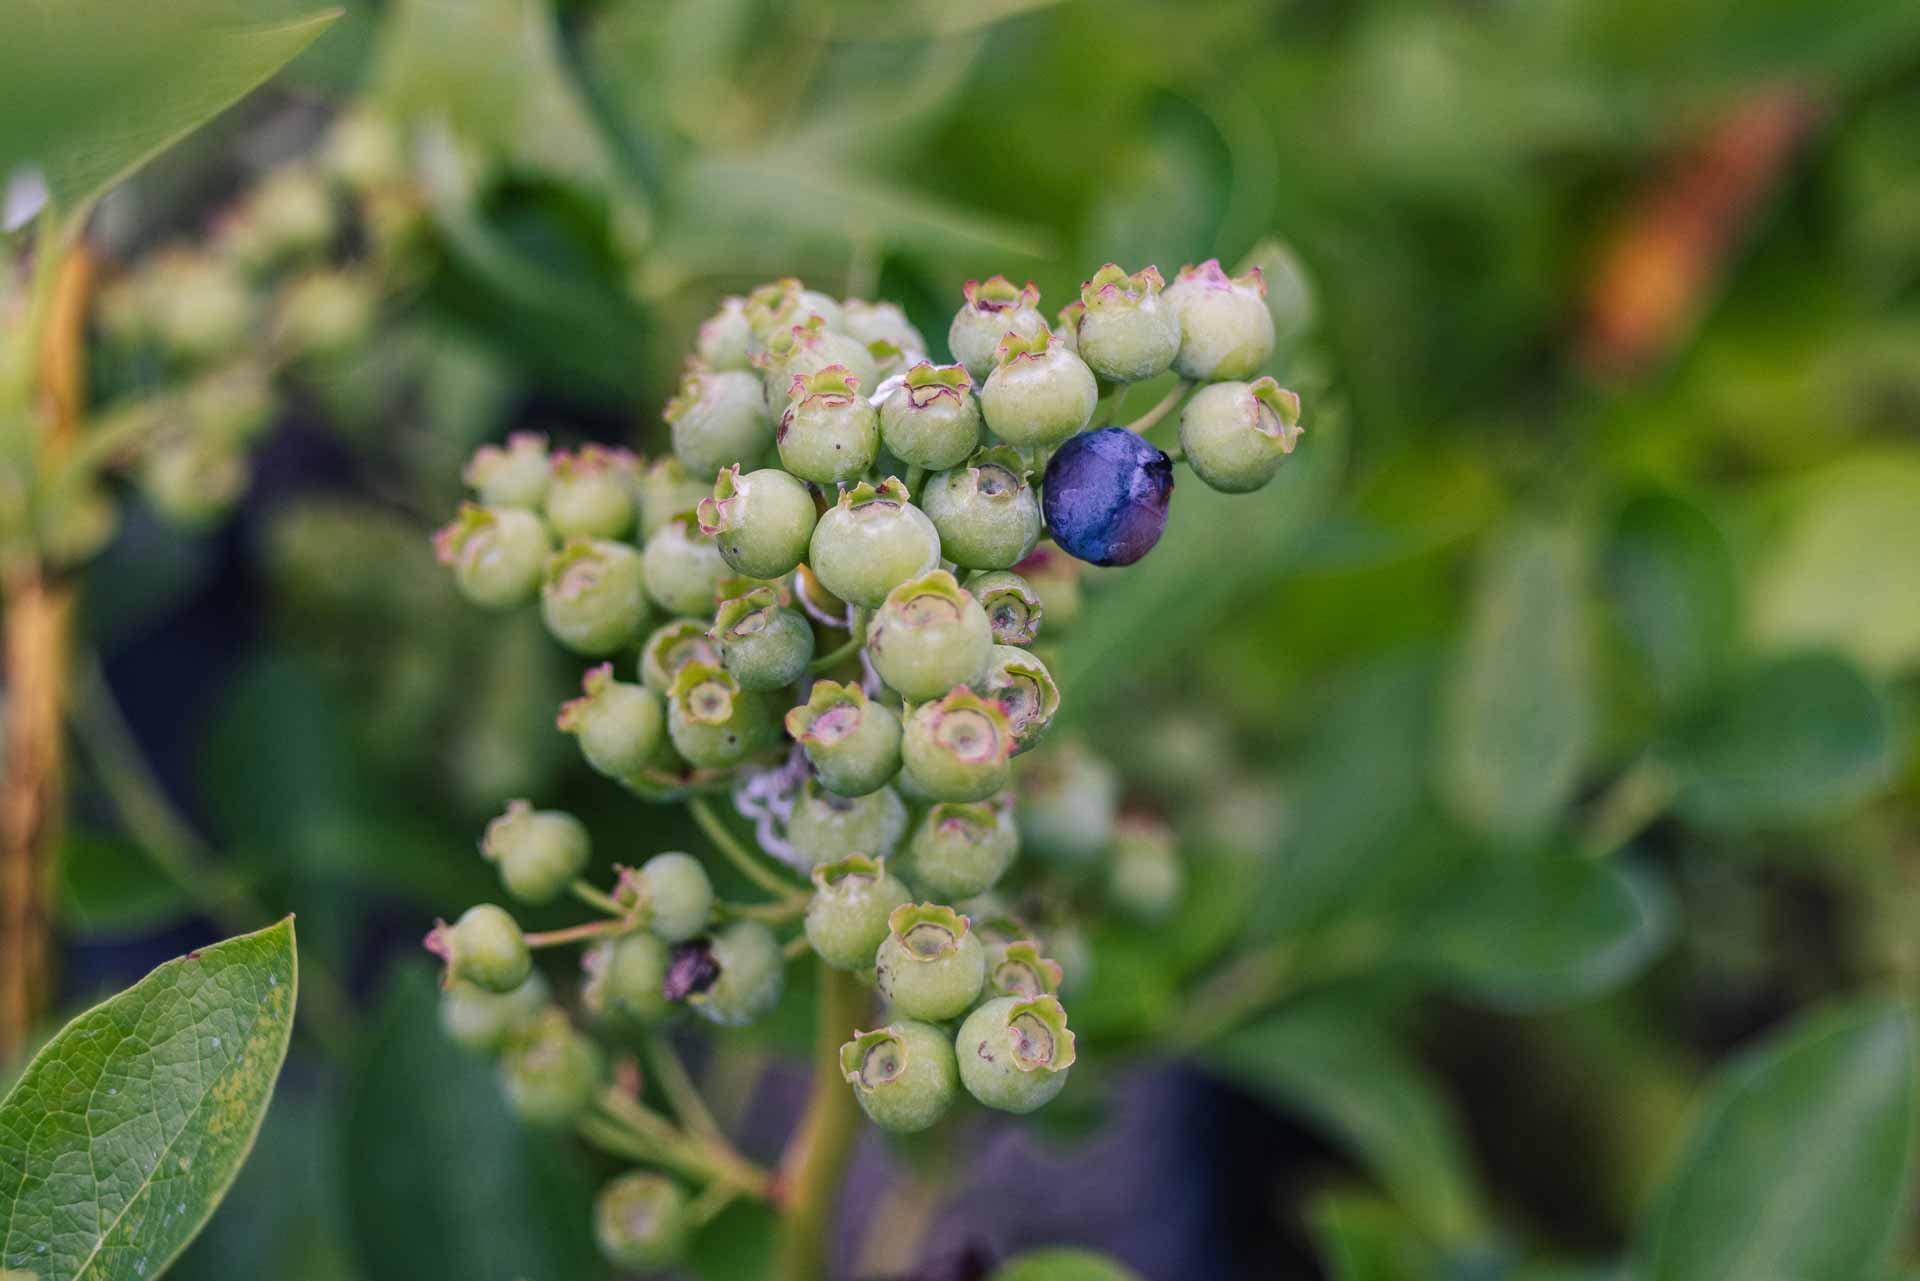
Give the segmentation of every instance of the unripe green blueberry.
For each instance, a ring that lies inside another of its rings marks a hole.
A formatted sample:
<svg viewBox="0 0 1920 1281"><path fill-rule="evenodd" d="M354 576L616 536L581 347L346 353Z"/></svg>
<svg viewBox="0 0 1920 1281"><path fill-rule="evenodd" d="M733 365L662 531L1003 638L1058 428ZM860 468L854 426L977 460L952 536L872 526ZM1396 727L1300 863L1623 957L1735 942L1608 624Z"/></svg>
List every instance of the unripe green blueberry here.
<svg viewBox="0 0 1920 1281"><path fill-rule="evenodd" d="M515 899L537 905L553 901L585 868L590 858L590 840L585 826L573 815L558 810L536 810L525 800L510 801L504 813L489 822L480 844L483 857L497 865L504 885Z"/></svg>
<svg viewBox="0 0 1920 1281"><path fill-rule="evenodd" d="M859 299L846 299L843 305L843 330L867 345L881 341L906 353L927 353L928 347L925 339L898 305L887 301L871 302Z"/></svg>
<svg viewBox="0 0 1920 1281"><path fill-rule="evenodd" d="M807 288L796 278L784 278L758 287L747 295L743 309L749 328L749 355L761 353L794 326L804 324L810 317L819 317L825 329L845 332L844 312L840 304L828 295Z"/></svg>
<svg viewBox="0 0 1920 1281"><path fill-rule="evenodd" d="M641 553L628 544L598 539L572 539L547 562L541 594L541 614L548 631L571 650L588 655L603 655L632 644L648 621L647 586Z"/></svg>
<svg viewBox="0 0 1920 1281"><path fill-rule="evenodd" d="M677 850L656 854L637 868L623 868L615 898L637 913L637 917L653 934L668 943L680 943L703 933L711 916L716 895L704 865L692 855Z"/></svg>
<svg viewBox="0 0 1920 1281"><path fill-rule="evenodd" d="M337 357L353 350L367 335L374 322L377 306L375 284L369 277L342 269L311 270L284 285L275 302L274 330L277 343L284 350L304 356Z"/></svg>
<svg viewBox="0 0 1920 1281"><path fill-rule="evenodd" d="M695 365L687 368L675 397L666 406L663 417L670 426L673 450L692 476L711 476L723 468L759 460L773 443L773 425L760 377L745 370L712 370Z"/></svg>
<svg viewBox="0 0 1920 1281"><path fill-rule="evenodd" d="M775 589L758 586L744 595L723 602L718 609L712 635L721 648L724 668L747 691L772 691L791 684L805 673L814 653L814 634L807 620L795 610L782 607Z"/></svg>
<svg viewBox="0 0 1920 1281"><path fill-rule="evenodd" d="M954 466L972 455L980 437L981 417L971 378L963 365L935 365L924 360L908 369L891 387L878 388L880 433L886 449L903 462L938 470Z"/></svg>
<svg viewBox="0 0 1920 1281"><path fill-rule="evenodd" d="M980 407L987 426L1003 441L1021 447L1052 447L1085 429L1098 402L1098 387L1093 373L1077 354L1056 342L1044 324L1032 335L1008 334L997 349L995 362L980 389Z"/></svg>
<svg viewBox="0 0 1920 1281"><path fill-rule="evenodd" d="M1280 387L1270 376L1252 382L1220 382L1202 388L1189 399L1180 417L1179 436L1186 460L1203 482L1224 493L1242 493L1260 489L1272 479L1301 436L1299 399L1294 392Z"/></svg>
<svg viewBox="0 0 1920 1281"><path fill-rule="evenodd" d="M1063 969L1059 963L1042 955L1038 943L1031 938L987 944L987 989L995 996L1028 999L1039 996L1058 993L1063 979Z"/></svg>
<svg viewBox="0 0 1920 1281"><path fill-rule="evenodd" d="M222 247L230 247L255 270L292 260L310 258L326 249L338 230L338 220L327 184L317 170L293 164L270 174L247 198L234 228L223 228Z"/></svg>
<svg viewBox="0 0 1920 1281"><path fill-rule="evenodd" d="M685 999L699 1015L720 1026L736 1026L748 1023L769 1011L778 1003L784 984L784 958L779 944L769 927L754 920L735 921L711 936L709 957L719 971L717 977L705 989L689 993Z"/></svg>
<svg viewBox="0 0 1920 1281"><path fill-rule="evenodd" d="M452 926L440 920L424 941L426 948L445 963L443 987L462 979L488 992L507 993L522 985L531 971L531 952L517 923L507 911L493 904L480 904L469 908Z"/></svg>
<svg viewBox="0 0 1920 1281"><path fill-rule="evenodd" d="M682 668L668 694L668 730L675 749L689 764L702 769L725 769L773 747L778 741L778 720L764 695L744 690L726 670L692 662Z"/></svg>
<svg viewBox="0 0 1920 1281"><path fill-rule="evenodd" d="M1013 733L1015 754L1027 751L1037 743L1060 708L1060 694L1047 666L1033 652L1017 647L997 644L992 647L986 670L977 687L985 696L1000 703Z"/></svg>
<svg viewBox="0 0 1920 1281"><path fill-rule="evenodd" d="M1184 266L1163 299L1180 324L1181 342L1172 367L1184 378L1203 382L1249 378L1258 373L1272 355L1276 342L1275 326L1266 302L1266 287L1262 271L1256 266L1240 277L1228 277L1215 258L1197 266Z"/></svg>
<svg viewBox="0 0 1920 1281"><path fill-rule="evenodd" d="M736 296L722 298L718 311L698 327L695 353L702 364L714 371L751 371L749 352L751 328L746 316L746 299Z"/></svg>
<svg viewBox="0 0 1920 1281"><path fill-rule="evenodd" d="M1039 290L1032 282L1018 289L1003 276L996 275L983 282L969 280L964 287L965 302L953 319L948 334L949 351L955 361L965 367L976 383L985 378L995 364L997 348L1008 333L1030 336L1045 329L1045 322L1038 310Z"/></svg>
<svg viewBox="0 0 1920 1281"><path fill-rule="evenodd" d="M874 616L867 635L868 654L882 680L908 700L937 698L957 686L971 683L983 676L992 646L991 628L982 605L946 571L937 569L895 587Z"/></svg>
<svg viewBox="0 0 1920 1281"><path fill-rule="evenodd" d="M937 800L981 801L1002 790L1008 783L1014 738L1003 707L963 686L954 688L941 698L919 704L903 726L903 772L924 794Z"/></svg>
<svg viewBox="0 0 1920 1281"><path fill-rule="evenodd" d="M602 940L583 952L582 965L586 977L581 990L582 1004L593 1018L646 1025L660 1021L670 1009L663 990L669 958L668 944L655 934L637 931L615 938Z"/></svg>
<svg viewBox="0 0 1920 1281"><path fill-rule="evenodd" d="M904 375L911 366L924 361L925 355L923 351L903 349L886 340L875 340L867 343L867 348L874 364L876 379L874 396L870 398L877 404L880 392L892 378ZM883 450L881 461L886 461L883 439Z"/></svg>
<svg viewBox="0 0 1920 1281"><path fill-rule="evenodd" d="M1023 847L1040 856L1067 863L1085 864L1097 858L1111 844L1120 792L1120 780L1114 768L1077 742L1068 742L1031 756L1023 771L1014 811Z"/></svg>
<svg viewBox="0 0 1920 1281"><path fill-rule="evenodd" d="M533 1125L555 1127L571 1123L589 1104L602 1075L603 1059L594 1042L574 1028L563 1010L551 1007L510 1044L500 1062L500 1080L510 1106L519 1117Z"/></svg>
<svg viewBox="0 0 1920 1281"><path fill-rule="evenodd" d="M664 696L670 691L675 678L686 664L697 662L712 667L722 666L719 647L708 636L710 625L699 618L677 618L654 630L643 645L640 661L640 674L646 687Z"/></svg>
<svg viewBox="0 0 1920 1281"><path fill-rule="evenodd" d="M503 993L491 992L465 980L453 980L442 992L440 1007L440 1024L451 1039L469 1050L486 1053L496 1052L533 1020L549 1003L549 989L543 977L535 970L518 987Z"/></svg>
<svg viewBox="0 0 1920 1281"><path fill-rule="evenodd" d="M875 958L876 987L893 1013L910 1018L935 1022L960 1016L976 1000L984 984L985 958L981 943L971 932L969 919L947 906L927 903L902 905L889 914L888 933L878 947Z"/></svg>
<svg viewBox="0 0 1920 1281"><path fill-rule="evenodd" d="M1025 646L1037 639L1045 613L1040 596L1021 574L1006 570L974 573L965 582L966 589L979 600L986 611L995 644Z"/></svg>
<svg viewBox="0 0 1920 1281"><path fill-rule="evenodd" d="M872 352L864 342L845 333L830 330L818 316L774 335L766 350L753 357L762 378L765 404L776 413L787 404L796 380L808 379L837 366L845 371L845 377L857 388L876 388L880 375Z"/></svg>
<svg viewBox="0 0 1920 1281"><path fill-rule="evenodd" d="M709 616L715 607L717 585L731 572L713 539L701 532L694 514L687 512L670 518L648 538L643 553L647 594L666 612L689 616Z"/></svg>
<svg viewBox="0 0 1920 1281"><path fill-rule="evenodd" d="M691 1225L686 1195L676 1183L659 1173L643 1170L626 1173L607 1184L597 1196L594 1208L595 1239L604 1257L618 1269L652 1272L670 1266L681 1257Z"/></svg>
<svg viewBox="0 0 1920 1281"><path fill-rule="evenodd" d="M990 890L1008 870L1018 853L1018 837L1009 804L1002 800L969 803L939 802L929 807L914 830L908 844L902 872L920 892L946 900L970 898Z"/></svg>
<svg viewBox="0 0 1920 1281"><path fill-rule="evenodd" d="M1042 525L1039 499L1028 482L1026 466L1017 451L1003 446L980 450L963 465L932 475L922 490L921 503L940 535L944 558L964 568L978 570L1005 569L1023 560L1037 544Z"/></svg>
<svg viewBox="0 0 1920 1281"><path fill-rule="evenodd" d="M1038 597L1048 626L1055 631L1069 627L1078 616L1082 602L1081 580L1084 564L1050 545L1043 545L1014 568Z"/></svg>
<svg viewBox="0 0 1920 1281"><path fill-rule="evenodd" d="M1057 342L1071 350L1077 351L1077 332L1080 320L1086 310L1085 304L1076 297L1060 309L1051 328Z"/></svg>
<svg viewBox="0 0 1920 1281"><path fill-rule="evenodd" d="M148 285L152 324L159 342L173 353L189 360L207 360L228 354L247 343L256 323L255 301L236 265L201 251L174 250L161 255L151 267Z"/></svg>
<svg viewBox="0 0 1920 1281"><path fill-rule="evenodd" d="M557 728L576 737L586 760L595 771L617 780L636 775L657 762L666 739L663 697L645 685L616 681L611 662L589 669L582 678L583 695L562 705L557 718Z"/></svg>
<svg viewBox="0 0 1920 1281"><path fill-rule="evenodd" d="M885 861L857 853L815 867L811 875L815 889L805 914L804 929L810 945L826 964L848 971L864 970L873 964L878 947L888 934L891 911L911 901L907 887L885 870Z"/></svg>
<svg viewBox="0 0 1920 1281"><path fill-rule="evenodd" d="M191 528L208 525L228 512L246 487L251 472L246 458L237 448L194 436L156 441L140 459L138 485L149 504L168 521ZM48 541L73 550L68 556L76 559L94 552L111 531L112 508L105 508L106 525L86 516L75 521L72 527L47 532ZM505 585L482 579L475 584L480 590L503 589ZM465 585L465 580L456 573L456 582Z"/></svg>
<svg viewBox="0 0 1920 1281"><path fill-rule="evenodd" d="M775 437L782 466L803 480L826 484L857 479L874 463L879 447L878 415L858 388L866 385L843 364L835 363L813 373L793 377Z"/></svg>
<svg viewBox="0 0 1920 1281"><path fill-rule="evenodd" d="M989 1107L1018 1114L1031 1113L1055 1097L1064 1086L1075 1057L1074 1035L1067 1025L1065 1012L1056 996L1042 995L1031 998L999 997L985 1002L968 1016L957 1035L955 1051L962 1082L975 1099Z"/></svg>
<svg viewBox="0 0 1920 1281"><path fill-rule="evenodd" d="M864 1113L883 1129L896 1133L916 1133L927 1129L943 1116L958 1093L958 1078L952 1041L941 1028L910 1019L901 1019L883 1028L858 1033L840 1048L841 1069Z"/></svg>
<svg viewBox="0 0 1920 1281"><path fill-rule="evenodd" d="M869 699L860 684L818 680L812 686L807 703L790 709L784 718L787 731L802 747L822 788L847 798L863 796L884 786L900 771L901 724L894 709Z"/></svg>
<svg viewBox="0 0 1920 1281"><path fill-rule="evenodd" d="M642 473L638 482L640 505L640 532L642 539L649 539L674 518L695 512L700 500L712 493L713 477L693 473L676 457L670 455L657 460Z"/></svg>
<svg viewBox="0 0 1920 1281"><path fill-rule="evenodd" d="M1156 267L1148 266L1132 276L1109 262L1082 286L1081 300L1086 309L1077 322L1076 347L1079 356L1100 376L1119 382L1139 381L1158 376L1170 367L1181 345L1180 322L1161 296L1163 281Z"/></svg>
<svg viewBox="0 0 1920 1281"><path fill-rule="evenodd" d="M846 603L869 608L879 607L894 588L939 566L941 539L925 513L911 503L905 486L896 478L888 478L876 487L864 481L842 492L836 505L821 516L811 537L808 565L824 587Z"/></svg>
<svg viewBox="0 0 1920 1281"><path fill-rule="evenodd" d="M909 811L896 790L887 786L859 797L844 797L827 791L808 778L794 801L786 826L786 838L806 870L857 851L879 858L891 855L906 832Z"/></svg>
<svg viewBox="0 0 1920 1281"><path fill-rule="evenodd" d="M434 545L440 562L453 567L457 587L468 600L484 608L501 609L529 602L540 588L552 547L549 531L538 515L518 508L493 508L464 503L454 520L435 534Z"/></svg>
<svg viewBox="0 0 1920 1281"><path fill-rule="evenodd" d="M534 432L516 432L509 436L505 448L489 444L478 447L463 471L464 482L475 491L481 503L492 508L511 507L538 510L543 507L551 477L547 437Z"/></svg>
<svg viewBox="0 0 1920 1281"><path fill-rule="evenodd" d="M738 573L761 579L772 579L790 573L806 555L818 514L812 494L802 482L779 469L762 469L742 475L737 465L719 471L713 493L699 501L697 516L702 533L713 537L723 559Z"/></svg>
<svg viewBox="0 0 1920 1281"><path fill-rule="evenodd" d="M1184 871L1173 832L1162 822L1130 814L1116 823L1108 871L1107 894L1110 901L1125 914L1148 924L1165 917L1178 902L1184 883Z"/></svg>

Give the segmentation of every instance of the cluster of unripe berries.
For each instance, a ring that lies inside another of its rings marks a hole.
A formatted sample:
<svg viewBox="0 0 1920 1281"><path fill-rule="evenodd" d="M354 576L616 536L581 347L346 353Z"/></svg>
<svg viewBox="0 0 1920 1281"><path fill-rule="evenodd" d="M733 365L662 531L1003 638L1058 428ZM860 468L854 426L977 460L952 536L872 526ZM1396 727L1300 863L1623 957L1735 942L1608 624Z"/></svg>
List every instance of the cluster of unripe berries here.
<svg viewBox="0 0 1920 1281"><path fill-rule="evenodd" d="M731 787L768 853L809 875L803 939L824 964L863 976L885 1005L879 1027L849 1030L839 1067L868 1116L903 1133L932 1126L963 1089L990 1108L1028 1113L1062 1089L1076 1050L1059 994L1065 971L995 893L1031 830L1036 849L1068 862L1127 846L1108 894L1122 908L1150 917L1179 887L1171 842L1117 840L1111 779L1069 751L1036 772L1035 803L1015 802L1013 760L1039 743L1062 704L1042 651L1077 608L1076 562L1131 564L1156 544L1166 520L1174 460L1126 426L1088 429L1105 396L1173 370L1194 393L1179 420L1180 454L1210 486L1238 493L1271 480L1300 433L1298 400L1258 373L1275 345L1259 272L1233 280L1210 261L1163 291L1159 272L1104 267L1049 327L1032 286L970 282L947 336L953 363L941 364L897 305L833 299L785 279L728 301L700 331L698 351L666 413L673 453L648 466L626 450L593 446L557 455L533 434L481 449L466 472L476 496L435 539L463 594L489 609L537 603L548 631L570 650L601 660L557 719L595 770L646 799L669 800ZM610 895L583 885L589 841L577 819L515 802L481 842L515 900L544 904L572 888L610 916L587 928L583 1003L591 1016L654 1024L680 1002L719 1025L748 1022L779 1002L786 959L767 912L718 903L700 861L672 852L622 872ZM584 1109L602 1072L598 1050L547 997L517 923L503 908L481 904L428 938L448 965L447 1023L463 1041L503 1051L508 1095L526 1116L556 1122ZM606 1222L662 1222L660 1176L638 1173L607 1191ZM616 1260L657 1263L658 1253L607 1246Z"/></svg>

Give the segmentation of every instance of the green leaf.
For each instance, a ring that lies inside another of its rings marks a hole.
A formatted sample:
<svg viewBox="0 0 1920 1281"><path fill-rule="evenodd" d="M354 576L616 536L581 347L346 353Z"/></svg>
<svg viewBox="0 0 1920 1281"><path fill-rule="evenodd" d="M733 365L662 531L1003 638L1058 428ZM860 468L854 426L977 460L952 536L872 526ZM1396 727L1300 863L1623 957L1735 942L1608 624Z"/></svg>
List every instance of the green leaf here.
<svg viewBox="0 0 1920 1281"><path fill-rule="evenodd" d="M773 1273L780 1223L778 1214L760 1200L737 1200L696 1235L688 1248L686 1268L701 1281L761 1281Z"/></svg>
<svg viewBox="0 0 1920 1281"><path fill-rule="evenodd" d="M137 1281L158 1275L198 1232L230 1186L253 1145L289 1043L296 999L297 967L292 919L165 963L137 984L75 1019L38 1053L0 1107L0 1265L28 1269L42 1281Z"/></svg>
<svg viewBox="0 0 1920 1281"><path fill-rule="evenodd" d="M1306 1214L1315 1246L1332 1281L1432 1281L1446 1274L1437 1248L1423 1237L1400 1208L1374 1197L1335 1193L1316 1198Z"/></svg>
<svg viewBox="0 0 1920 1281"><path fill-rule="evenodd" d="M67 833L58 860L58 911L62 925L82 935L125 934L153 929L188 915L194 908L186 892L132 844L80 829Z"/></svg>
<svg viewBox="0 0 1920 1281"><path fill-rule="evenodd" d="M1818 1010L1743 1056L1719 1077L1661 1205L1643 1226L1641 1274L1651 1281L1758 1281L1775 1278L1847 1278L1867 1275L1903 1225L1914 1101L1913 1040L1910 1016L1891 1000Z"/></svg>
<svg viewBox="0 0 1920 1281"><path fill-rule="evenodd" d="M1666 893L1649 875L1568 855L1565 850L1547 849L1521 860L1500 859L1464 878L1404 931L1403 959L1431 970L1467 998L1501 1009L1536 1010L1588 999L1614 989L1641 972L1665 943L1669 919Z"/></svg>
<svg viewBox="0 0 1920 1281"><path fill-rule="evenodd" d="M1704 826L1735 829L1812 820L1856 802L1883 785L1894 750L1889 710L1880 694L1853 662L1834 654L1813 653L1779 659L1748 671L1724 688L1659 751L1680 785L1677 807L1687 820Z"/></svg>
<svg viewBox="0 0 1920 1281"><path fill-rule="evenodd" d="M566 1135L533 1130L509 1112L489 1061L458 1049L439 1029L436 988L424 967L409 967L397 975L378 1019L349 1106L346 1166L353 1172L349 1196L358 1256L367 1281L512 1281L525 1277L591 1281L607 1272L590 1239L588 1210L595 1190Z"/></svg>
<svg viewBox="0 0 1920 1281"><path fill-rule="evenodd" d="M1639 653L1661 701L1669 707L1681 704L1704 688L1731 642L1737 609L1737 589L1732 555L1720 530L1698 506L1672 495L1648 495L1630 502L1615 520L1604 556L1604 582L1620 622Z"/></svg>
<svg viewBox="0 0 1920 1281"><path fill-rule="evenodd" d="M1029 1251L1011 1258L991 1275L991 1281L1140 1281L1138 1274L1111 1257L1090 1250L1064 1247L1056 1247Z"/></svg>
<svg viewBox="0 0 1920 1281"><path fill-rule="evenodd" d="M1904 670L1920 661L1920 593L1913 590L1913 548L1920 545L1920 453L1905 451L1857 456L1825 468L1795 490L1782 536L1755 572L1753 632L1759 643L1776 648L1839 646L1878 673Z"/></svg>
<svg viewBox="0 0 1920 1281"><path fill-rule="evenodd" d="M154 157L253 90L309 44L340 15L338 8L263 21L258 7L239 0L173 0L161 5L126 4L108 0L65 0L57 5L6 0L0 49L0 179L22 164L39 168L54 206L70 216Z"/></svg>
<svg viewBox="0 0 1920 1281"><path fill-rule="evenodd" d="M1424 1230L1438 1241L1463 1242L1484 1233L1485 1212L1464 1140L1443 1090L1417 1061L1408 1056L1376 1018L1346 1001L1330 999L1299 1001L1263 1021L1233 1033L1207 1052L1206 1065L1285 1110L1304 1114L1366 1165Z"/></svg>
<svg viewBox="0 0 1920 1281"><path fill-rule="evenodd" d="M1523 524L1494 539L1483 560L1461 655L1444 698L1442 728L1436 743L1439 788L1457 815L1478 829L1513 840L1533 839L1549 828L1575 792L1592 733L1589 647L1584 606L1584 543L1574 529Z"/></svg>

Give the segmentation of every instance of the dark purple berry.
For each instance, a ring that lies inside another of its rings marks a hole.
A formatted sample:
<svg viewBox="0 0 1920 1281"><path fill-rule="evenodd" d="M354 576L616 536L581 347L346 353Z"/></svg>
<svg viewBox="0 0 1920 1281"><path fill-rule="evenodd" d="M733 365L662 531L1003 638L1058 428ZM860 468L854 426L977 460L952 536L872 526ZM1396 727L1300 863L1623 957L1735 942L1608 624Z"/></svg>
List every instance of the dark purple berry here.
<svg viewBox="0 0 1920 1281"><path fill-rule="evenodd" d="M1152 549L1164 531L1173 484L1172 463L1168 456L1137 434L1122 427L1108 427L1072 436L1052 457L1044 477L1043 511L1047 525L1058 546L1077 558L1102 566L1125 565L1138 561Z"/></svg>
<svg viewBox="0 0 1920 1281"><path fill-rule="evenodd" d="M703 993L713 987L720 977L720 967L714 955L711 942L704 937L677 944L673 948L663 986L663 994L669 1001L682 1002L692 995Z"/></svg>

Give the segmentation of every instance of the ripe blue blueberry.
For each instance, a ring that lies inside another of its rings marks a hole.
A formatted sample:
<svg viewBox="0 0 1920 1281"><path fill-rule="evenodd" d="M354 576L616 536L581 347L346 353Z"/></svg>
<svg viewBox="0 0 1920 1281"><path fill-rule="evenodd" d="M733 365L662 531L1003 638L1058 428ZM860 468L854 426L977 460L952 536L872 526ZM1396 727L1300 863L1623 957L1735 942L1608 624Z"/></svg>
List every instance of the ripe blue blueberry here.
<svg viewBox="0 0 1920 1281"><path fill-rule="evenodd" d="M1051 458L1045 475L1043 509L1049 530L1061 548L1077 558L1102 566L1134 564L1151 550L1164 531L1174 482L1172 464L1168 456L1137 434L1119 426L1084 432L1067 441Z"/></svg>

